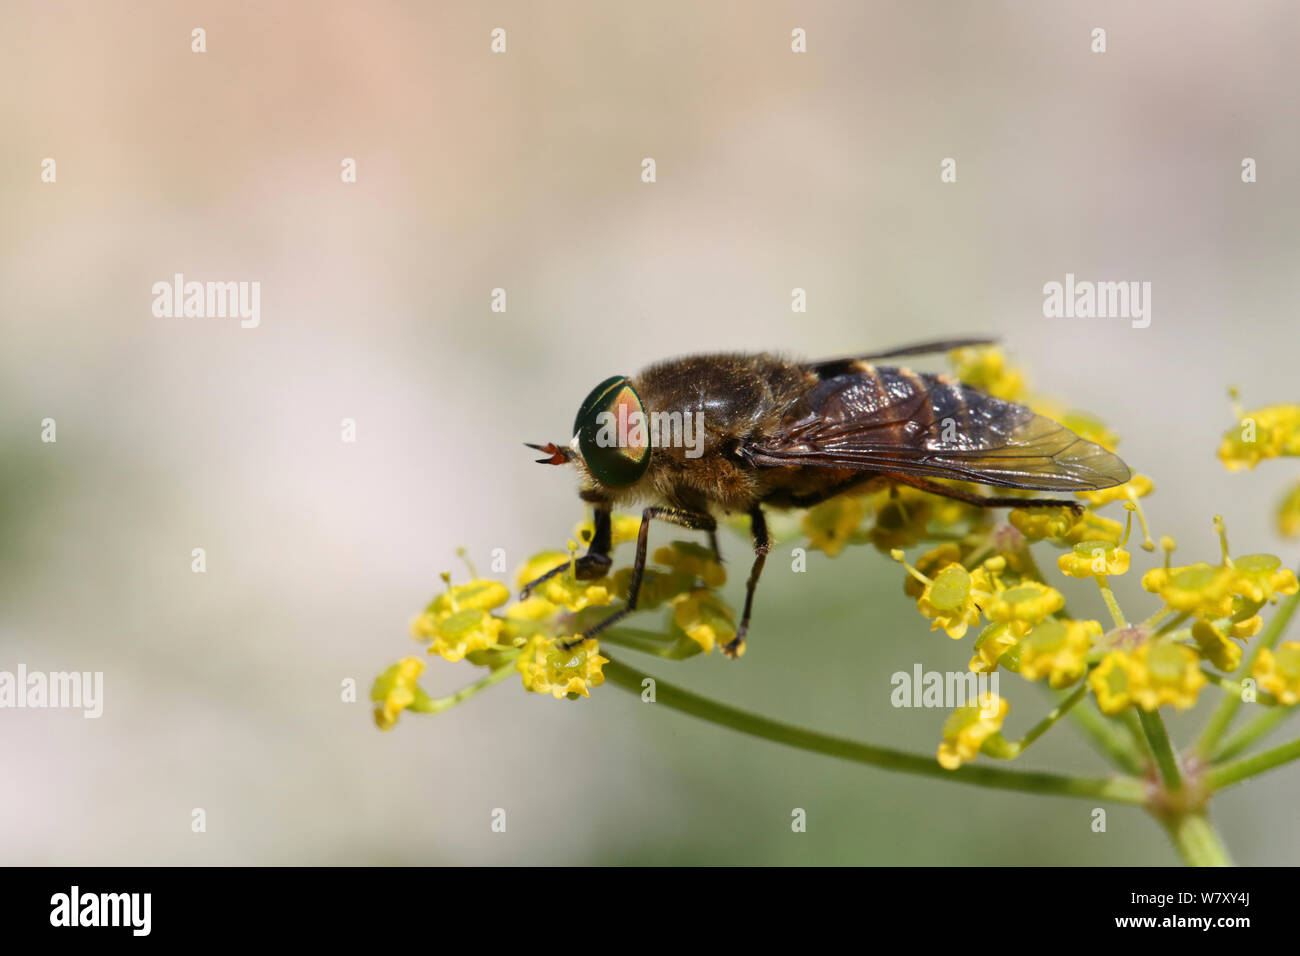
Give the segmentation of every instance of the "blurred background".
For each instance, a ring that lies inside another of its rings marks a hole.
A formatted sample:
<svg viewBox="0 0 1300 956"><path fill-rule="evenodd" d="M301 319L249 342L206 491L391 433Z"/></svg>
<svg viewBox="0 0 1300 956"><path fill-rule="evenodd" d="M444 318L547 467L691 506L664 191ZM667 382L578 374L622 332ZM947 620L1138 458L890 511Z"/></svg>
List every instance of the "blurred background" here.
<svg viewBox="0 0 1300 956"><path fill-rule="evenodd" d="M0 711L0 862L15 864L821 863L956 864L1175 863L1162 834L1139 810L1111 809L1107 834L1092 833L1089 803L994 792L894 775L785 749L651 707L609 685L577 705L523 693L513 681L433 719L408 715L387 735L374 728L365 694L380 669L419 648L406 632L463 545L483 573L500 547L513 570L533 551L562 546L583 513L568 473L537 468L521 441L567 440L575 408L597 380L688 351L772 349L819 358L947 335L997 334L1042 390L1098 415L1121 434L1123 457L1158 483L1147 512L1191 560L1218 556L1211 515L1224 514L1235 550L1298 554L1274 537L1270 512L1294 471L1281 462L1229 476L1213 457L1236 383L1248 405L1296 400L1300 139L1295 4L785 3L73 3L9 0L0 13L0 324L0 669L104 671L104 717L54 710ZM787 558L770 561L744 661L628 662L730 703L836 734L932 753L946 713L889 706L893 671L964 669L971 647L926 631L888 558L863 547L791 575ZM1295 764L1223 794L1213 813L1239 863L1296 863ZM1065 277L1152 282L1153 322L1043 318L1043 286ZM154 317L152 283L186 279L261 282L261 324ZM1097 775L1105 766L1063 727L1017 765ZM423 684L434 694L457 688L471 671L431 659ZM1038 697L1012 684L1012 731L1037 719ZM729 533L733 598L741 596L747 543ZM1149 614L1132 574L1118 596ZM809 811L808 833L791 834L791 807ZM494 807L508 810L507 834L489 832ZM792 288L807 289L807 314L791 313ZM1258 183L1242 184L1242 158L1257 159ZM944 157L957 159L957 183L939 182ZM490 52L492 28L507 30L507 53ZM793 28L807 30L807 54L790 52ZM508 312L491 312L492 289L507 289ZM57 444L40 441L43 418L57 420ZM657 160L657 183L641 182L642 158ZM1094 27L1107 30L1107 53L1090 52ZM192 808L206 810L207 833L191 832ZM341 419L356 420L356 443L340 441ZM57 160L57 182L41 182L43 158ZM346 678L358 682L359 702L339 700ZM206 30L206 53L191 53L193 28ZM207 573L190 571L196 547L206 549ZM1187 741L1195 713L1171 728Z"/></svg>

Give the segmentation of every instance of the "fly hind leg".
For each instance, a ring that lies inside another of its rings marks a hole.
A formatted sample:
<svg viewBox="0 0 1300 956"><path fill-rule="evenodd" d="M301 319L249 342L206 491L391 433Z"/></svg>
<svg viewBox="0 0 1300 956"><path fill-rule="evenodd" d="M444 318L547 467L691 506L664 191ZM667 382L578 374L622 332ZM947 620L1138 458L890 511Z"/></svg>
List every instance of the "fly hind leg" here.
<svg viewBox="0 0 1300 956"><path fill-rule="evenodd" d="M1081 503L1073 499L1003 497L982 495L934 482L918 476L895 474L887 476L898 483L906 484L924 491L980 507L990 508L995 507L1020 508L1029 507L1068 507L1077 517L1084 509Z"/></svg>
<svg viewBox="0 0 1300 956"><path fill-rule="evenodd" d="M637 539L637 548L625 606L588 628L584 633L569 641L558 642L561 648L568 649L597 634L636 610L639 593L644 575L648 546L648 533L651 521L656 518L691 529L705 531L711 534L716 533L716 521L711 515L667 507L654 506L644 509Z"/></svg>
<svg viewBox="0 0 1300 956"><path fill-rule="evenodd" d="M745 647L745 638L751 617L753 600L757 584L765 563L766 557L770 550L770 539L764 515L760 507L756 506L749 513L755 556L746 587L746 596L740 624L735 637L722 648L724 654L733 660L743 654Z"/></svg>

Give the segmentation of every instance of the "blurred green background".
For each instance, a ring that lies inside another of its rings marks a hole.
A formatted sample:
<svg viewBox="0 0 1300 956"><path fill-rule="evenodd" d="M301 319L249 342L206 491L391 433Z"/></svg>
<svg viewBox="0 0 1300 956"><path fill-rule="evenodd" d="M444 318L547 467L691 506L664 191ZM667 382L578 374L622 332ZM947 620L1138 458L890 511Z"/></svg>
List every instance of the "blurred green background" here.
<svg viewBox="0 0 1300 956"><path fill-rule="evenodd" d="M0 712L7 787L0 788L0 861L7 863L653 863L1150 864L1176 861L1159 830L1137 810L1112 809L1106 834L1091 832L1091 805L905 778L784 749L681 717L607 686L579 705L523 694L513 682L448 713L376 732L364 694L377 671L416 648L405 631L463 545L483 571L502 547L513 569L535 550L563 545L582 512L567 474L537 468L520 442L567 439L574 409L595 382L686 351L771 348L820 358L944 335L999 334L1043 389L1109 421L1130 464L1155 478L1154 532L1177 535L1189 560L1218 555L1210 516L1224 514L1236 551L1281 550L1268 516L1292 468L1228 476L1212 454L1231 417L1224 388L1241 384L1247 405L1295 399L1300 71L1293 50L1300 9L1289 3L597 3L69 3L10 0L0 12L0 164L0 669L103 670L105 716L34 710ZM945 714L889 706L893 671L964 669L971 647L924 629L891 561L867 548L792 575L779 553L769 564L746 657L645 665L660 677L768 715L874 742L933 753ZM1238 862L1296 863L1295 765L1225 793L1213 814ZM1066 274L1153 283L1153 323L1043 319L1041 288ZM230 319L155 319L150 286L179 272L193 279L261 282L262 325L247 331ZM1098 774L1103 764L1065 728L1039 743L1019 765ZM1041 714L1034 689L1007 683L1014 732ZM469 669L431 661L426 687L449 692ZM728 535L732 597L740 596L747 544ZM1153 609L1130 574L1118 594L1135 615ZM1101 613L1094 592L1070 589L1071 606ZM808 314L790 313L791 288L807 289ZM507 29L508 53L489 52L491 28ZM791 833L791 808L808 810L808 833ZM792 28L807 29L808 53L790 53ZM344 678L361 685L360 703L339 701ZM1240 182L1244 156L1258 160L1259 182ZM958 160L956 184L938 181L945 156ZM44 417L58 420L58 443L39 441ZM494 807L508 810L507 833L489 832ZM357 159L358 183L339 181L344 157ZM192 28L207 30L207 53L190 53ZM42 158L57 159L57 183L40 182ZM340 442L340 419L356 419L357 442ZM189 570L194 547L207 549L207 574ZM658 182L639 181L645 156L657 159ZM489 311L495 287L508 290L508 312ZM190 832L194 807L207 810L207 833ZM1097 26L1107 29L1108 52L1089 51Z"/></svg>

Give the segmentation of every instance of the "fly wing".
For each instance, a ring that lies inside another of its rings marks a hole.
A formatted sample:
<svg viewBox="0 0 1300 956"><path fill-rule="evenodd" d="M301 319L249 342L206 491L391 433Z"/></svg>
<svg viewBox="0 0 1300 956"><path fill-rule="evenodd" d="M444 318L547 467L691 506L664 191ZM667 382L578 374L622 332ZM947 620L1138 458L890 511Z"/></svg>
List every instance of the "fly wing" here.
<svg viewBox="0 0 1300 956"><path fill-rule="evenodd" d="M997 339L985 336L952 339L934 340L893 348L882 352L825 360L809 364L805 366L823 379L860 370L866 362L882 359L931 354L969 347L991 345L996 343Z"/></svg>
<svg viewBox="0 0 1300 956"><path fill-rule="evenodd" d="M948 379L897 368L876 368L860 363L855 370L824 379L787 409L773 435L756 435L741 448L745 458L758 467L807 465L954 479L1001 487L1062 492L1094 490L1118 485L1131 477L1129 468L1116 455L1023 406L1003 401Z"/></svg>

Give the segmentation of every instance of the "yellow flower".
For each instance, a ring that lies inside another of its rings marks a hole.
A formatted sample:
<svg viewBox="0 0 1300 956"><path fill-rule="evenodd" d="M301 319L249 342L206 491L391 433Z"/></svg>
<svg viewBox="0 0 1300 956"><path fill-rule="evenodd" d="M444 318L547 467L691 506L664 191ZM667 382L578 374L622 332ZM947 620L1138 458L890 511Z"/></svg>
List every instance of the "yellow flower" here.
<svg viewBox="0 0 1300 956"><path fill-rule="evenodd" d="M880 494L887 496L877 504L875 511L875 521L867 536L879 550L886 553L894 549L910 547L926 537L933 510L930 497L910 488L900 488Z"/></svg>
<svg viewBox="0 0 1300 956"><path fill-rule="evenodd" d="M1284 642L1274 653L1267 648L1261 648L1252 669L1252 675L1263 689L1274 696L1284 707L1300 703L1300 642Z"/></svg>
<svg viewBox="0 0 1300 956"><path fill-rule="evenodd" d="M1007 702L995 694L984 693L973 703L955 709L945 723L943 730L943 741L938 748L937 759L942 767L952 770L973 759L978 755L985 740L999 732L1009 708Z"/></svg>
<svg viewBox="0 0 1300 956"><path fill-rule="evenodd" d="M533 596L525 600L511 604L504 611L503 627L497 637L497 644L511 644L519 647L529 638L540 633L549 633L554 623L551 619L555 617L559 608L540 597ZM471 651L468 655L472 663L488 663L479 659Z"/></svg>
<svg viewBox="0 0 1300 956"><path fill-rule="evenodd" d="M1019 671L1028 680L1039 680L1047 676L1050 687L1058 689L1073 685L1086 672L1088 655L1095 639L1102 635L1102 626L1095 620L1063 620L1050 618L1035 626L1019 643Z"/></svg>
<svg viewBox="0 0 1300 956"><path fill-rule="evenodd" d="M1253 554L1234 559L1232 568L1233 578L1229 586L1232 592L1256 603L1269 600L1276 594L1286 595L1295 594L1300 587L1295 574L1290 568L1282 568L1280 558L1270 554Z"/></svg>
<svg viewBox="0 0 1300 956"><path fill-rule="evenodd" d="M613 546L634 540L638 537L642 520L640 516L616 514L611 517L611 542ZM594 523L592 519L588 519L574 526L574 537L577 541L590 542L594 534Z"/></svg>
<svg viewBox="0 0 1300 956"><path fill-rule="evenodd" d="M1239 416L1239 422L1224 435L1217 454L1228 470L1253 469L1258 462L1266 458L1300 455L1300 405L1280 404L1259 408Z"/></svg>
<svg viewBox="0 0 1300 956"><path fill-rule="evenodd" d="M453 663L460 661L469 653L496 647L505 621L483 610L469 608L456 612L438 622L431 633L421 633L433 639L429 652L439 654L446 660ZM422 617L417 623L425 621Z"/></svg>
<svg viewBox="0 0 1300 956"><path fill-rule="evenodd" d="M411 635L414 639L426 642L431 641L437 634L438 621L435 615L427 611L424 613L412 618L409 629Z"/></svg>
<svg viewBox="0 0 1300 956"><path fill-rule="evenodd" d="M505 617L510 620L533 621L542 621L554 615L557 610L555 605L541 597L532 596L525 600L511 604L505 611Z"/></svg>
<svg viewBox="0 0 1300 956"><path fill-rule="evenodd" d="M927 502L931 510L931 522L940 526L951 526L974 520L977 523L986 522L988 514L987 510L952 498L932 495Z"/></svg>
<svg viewBox="0 0 1300 956"><path fill-rule="evenodd" d="M416 639L433 642L429 652L439 654L451 662L457 662L471 652L490 648L496 644L504 622L488 612L509 601L510 594L505 585L495 580L483 579L452 587L434 599L423 612L411 622L411 633Z"/></svg>
<svg viewBox="0 0 1300 956"><path fill-rule="evenodd" d="M1276 518L1278 531L1283 537L1295 537L1300 536L1300 483L1297 483L1283 499L1279 506Z"/></svg>
<svg viewBox="0 0 1300 956"><path fill-rule="evenodd" d="M1072 550L1058 557L1058 568L1067 576L1079 578L1090 578L1100 575L1122 575L1130 569L1130 554L1120 547L1101 541L1085 541L1076 544Z"/></svg>
<svg viewBox="0 0 1300 956"><path fill-rule="evenodd" d="M1147 591L1159 594L1171 609L1193 613L1206 618L1224 617L1231 613L1232 601L1230 590L1234 580L1233 571L1225 567L1200 563L1182 567L1152 569L1142 576L1142 587Z"/></svg>
<svg viewBox="0 0 1300 956"><path fill-rule="evenodd" d="M1064 541L1072 545L1087 541L1103 541L1112 545L1119 545L1124 537L1124 527L1118 522L1086 510L1079 522L1063 537Z"/></svg>
<svg viewBox="0 0 1300 956"><path fill-rule="evenodd" d="M656 608L665 602L676 598L693 587L696 580L694 575L677 572L664 572L653 569L645 569L638 594L638 608L643 610ZM612 589L614 594L625 600L629 592L633 569L629 567L618 570L612 578Z"/></svg>
<svg viewBox="0 0 1300 956"><path fill-rule="evenodd" d="M371 693L371 700L379 704L374 711L374 719L380 730L387 730L396 724L401 711L412 705L423 694L416 682L426 667L424 661L415 657L407 657L388 668L375 680Z"/></svg>
<svg viewBox="0 0 1300 956"><path fill-rule="evenodd" d="M459 611L470 610L489 611L507 603L511 594L503 583L489 579L477 579L465 584L451 587L445 592L436 597L426 608L418 622L419 632L418 636L422 636L433 629L437 623Z"/></svg>
<svg viewBox="0 0 1300 956"><path fill-rule="evenodd" d="M1002 623L988 625L977 638L974 646L975 654L971 659L968 666L970 670L976 673L986 673L994 671L1000 664L1014 670L1019 670L1018 655L1014 668L1010 659L1015 655L1011 653L1021 638L1026 625L1015 623Z"/></svg>
<svg viewBox="0 0 1300 956"><path fill-rule="evenodd" d="M1116 650L1107 653L1089 675L1088 684L1096 697L1098 708L1105 714L1113 716L1135 703L1135 691L1143 685L1145 678L1145 669L1133 655L1126 651Z"/></svg>
<svg viewBox="0 0 1300 956"><path fill-rule="evenodd" d="M1133 690L1133 699L1147 712L1169 703L1181 710L1193 706L1202 687L1207 683L1207 679L1200 669L1200 660L1196 653L1184 645L1166 641L1158 641L1140 646L1133 654L1144 671L1144 680Z"/></svg>
<svg viewBox="0 0 1300 956"><path fill-rule="evenodd" d="M536 586L532 596L543 598L553 604L575 612L587 607L608 605L611 600L611 584L607 577L591 581L580 581L575 578L572 567ZM520 587L555 568L571 562L570 556L562 552L544 552L533 557L519 570L518 581Z"/></svg>
<svg viewBox="0 0 1300 956"><path fill-rule="evenodd" d="M1246 640L1258 633L1264 624L1261 615L1256 614L1238 621L1234 620L1229 623L1228 630L1231 637L1239 639Z"/></svg>
<svg viewBox="0 0 1300 956"><path fill-rule="evenodd" d="M599 654L599 647L596 638L589 638L569 648L563 648L561 639L536 637L528 642L516 663L524 689L539 693L551 693L556 699L579 696L590 697L589 688L604 683L602 667L609 660Z"/></svg>
<svg viewBox="0 0 1300 956"><path fill-rule="evenodd" d="M1030 541L1065 538L1078 525L1082 523L1084 516L1067 507L1056 507L1052 508L1014 509L1009 513L1009 522Z"/></svg>
<svg viewBox="0 0 1300 956"><path fill-rule="evenodd" d="M922 574L931 577L948 565L960 562L960 550L956 544L945 543L919 556L915 563L916 570ZM907 595L913 598L919 598L924 588L923 583L909 573L905 576L904 590Z"/></svg>
<svg viewBox="0 0 1300 956"><path fill-rule="evenodd" d="M726 581L726 573L722 565L712 550L690 542L674 541L669 546L657 548L653 556L654 562L677 572L700 578L706 586L713 588L721 587Z"/></svg>
<svg viewBox="0 0 1300 956"><path fill-rule="evenodd" d="M925 585L916 605L923 616L932 620L931 630L942 628L954 640L964 636L969 626L977 625L981 608L976 602L987 599L992 588L985 572L981 568L969 573L961 564L952 564L944 568Z"/></svg>
<svg viewBox="0 0 1300 956"><path fill-rule="evenodd" d="M803 517L802 528L809 539L809 547L821 550L831 557L838 555L859 525L865 513L863 502L858 496L840 495L810 508Z"/></svg>
<svg viewBox="0 0 1300 956"><path fill-rule="evenodd" d="M636 515L614 514L611 520L612 541L614 545L638 539L643 517Z"/></svg>
<svg viewBox="0 0 1300 956"><path fill-rule="evenodd" d="M1099 419L1086 413L1075 410L1070 410L1061 417L1055 419L1079 436L1108 450L1114 451L1119 442L1119 436L1111 430Z"/></svg>
<svg viewBox="0 0 1300 956"><path fill-rule="evenodd" d="M953 350L949 356L956 376L964 383L999 398L1009 401L1017 401L1023 398L1026 390L1025 376L1020 370L1008 364L1002 350L993 346L974 346Z"/></svg>
<svg viewBox="0 0 1300 956"><path fill-rule="evenodd" d="M521 588L525 585L557 567L571 563L571 555L561 551L548 551L536 554L525 563L518 571L516 577L516 585Z"/></svg>
<svg viewBox="0 0 1300 956"><path fill-rule="evenodd" d="M715 644L725 645L736 636L737 631L732 610L707 589L695 589L677 604L674 610L674 622L689 637L701 646L706 654L711 653ZM738 651L743 654L743 644Z"/></svg>
<svg viewBox="0 0 1300 956"><path fill-rule="evenodd" d="M1130 500L1146 496L1154 491L1154 485L1150 478L1139 474L1132 477L1128 482L1098 491L1078 492L1076 496L1087 501L1095 507L1116 501Z"/></svg>
<svg viewBox="0 0 1300 956"><path fill-rule="evenodd" d="M1202 656L1213 663L1218 668L1229 673L1235 671L1241 662L1242 654L1241 648L1230 640L1228 635L1205 620L1197 620L1192 626L1192 636L1200 649Z"/></svg>
<svg viewBox="0 0 1300 956"><path fill-rule="evenodd" d="M1020 622L1035 626L1063 607L1065 602L1062 594L1054 588L1034 580L1026 580L1015 587L994 595L985 610L986 617L993 622Z"/></svg>

